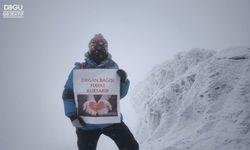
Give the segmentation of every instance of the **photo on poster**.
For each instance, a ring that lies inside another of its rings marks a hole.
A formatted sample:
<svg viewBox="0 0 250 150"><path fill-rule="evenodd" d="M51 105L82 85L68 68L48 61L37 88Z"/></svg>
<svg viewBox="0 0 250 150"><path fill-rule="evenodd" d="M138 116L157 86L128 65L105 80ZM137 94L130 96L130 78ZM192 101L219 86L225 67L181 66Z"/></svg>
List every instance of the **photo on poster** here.
<svg viewBox="0 0 250 150"><path fill-rule="evenodd" d="M80 116L87 117L105 117L118 116L117 101L118 100L117 95L93 95L79 94L77 95L78 105L78 113Z"/></svg>

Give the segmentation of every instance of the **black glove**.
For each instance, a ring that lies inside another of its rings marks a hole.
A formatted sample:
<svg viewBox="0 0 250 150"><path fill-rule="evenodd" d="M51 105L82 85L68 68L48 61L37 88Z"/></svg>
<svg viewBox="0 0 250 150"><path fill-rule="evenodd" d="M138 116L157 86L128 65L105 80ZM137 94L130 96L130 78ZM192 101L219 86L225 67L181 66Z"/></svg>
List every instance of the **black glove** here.
<svg viewBox="0 0 250 150"><path fill-rule="evenodd" d="M125 71L121 69L119 69L118 71L117 69L117 74L120 76L121 80L121 82L125 82L127 78L127 75Z"/></svg>
<svg viewBox="0 0 250 150"><path fill-rule="evenodd" d="M72 115L74 116L70 116L70 119L72 123L72 125L78 128L84 127L85 125L85 124L84 120L80 117L76 115Z"/></svg>

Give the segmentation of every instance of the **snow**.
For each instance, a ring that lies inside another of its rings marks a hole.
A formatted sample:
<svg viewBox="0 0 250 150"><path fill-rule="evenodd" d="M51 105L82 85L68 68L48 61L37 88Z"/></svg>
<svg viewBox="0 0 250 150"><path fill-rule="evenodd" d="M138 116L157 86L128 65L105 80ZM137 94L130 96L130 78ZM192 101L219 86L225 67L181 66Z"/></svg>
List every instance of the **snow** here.
<svg viewBox="0 0 250 150"><path fill-rule="evenodd" d="M173 60L169 60L160 65L155 67L142 82L137 85L132 92L131 101L139 116L139 124L137 130L136 137L139 141L141 150L214 150L218 149L223 150L248 150L250 146L250 52L250 48L238 47L217 51L202 49L193 49L187 52L178 53Z"/></svg>

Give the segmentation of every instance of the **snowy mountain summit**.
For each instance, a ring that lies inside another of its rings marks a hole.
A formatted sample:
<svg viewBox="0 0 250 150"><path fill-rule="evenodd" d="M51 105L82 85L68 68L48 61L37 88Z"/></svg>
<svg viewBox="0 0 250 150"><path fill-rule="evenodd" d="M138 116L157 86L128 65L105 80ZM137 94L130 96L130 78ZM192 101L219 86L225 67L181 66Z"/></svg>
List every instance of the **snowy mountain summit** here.
<svg viewBox="0 0 250 150"><path fill-rule="evenodd" d="M142 150L250 150L250 48L232 48L216 52L211 50L195 49L183 53L179 53L174 59L156 67L151 71L147 78L137 85L132 92L132 102L140 117L140 121L137 134Z"/></svg>

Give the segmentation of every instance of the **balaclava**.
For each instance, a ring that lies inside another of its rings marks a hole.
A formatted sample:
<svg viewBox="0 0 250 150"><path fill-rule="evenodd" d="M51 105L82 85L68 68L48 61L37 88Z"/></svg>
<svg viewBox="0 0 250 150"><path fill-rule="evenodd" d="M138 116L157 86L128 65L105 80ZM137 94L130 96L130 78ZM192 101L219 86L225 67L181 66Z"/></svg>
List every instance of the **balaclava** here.
<svg viewBox="0 0 250 150"><path fill-rule="evenodd" d="M89 53L90 59L91 59L98 64L99 64L108 57L108 43L104 37L103 38L102 34L97 34L90 40L89 45Z"/></svg>

